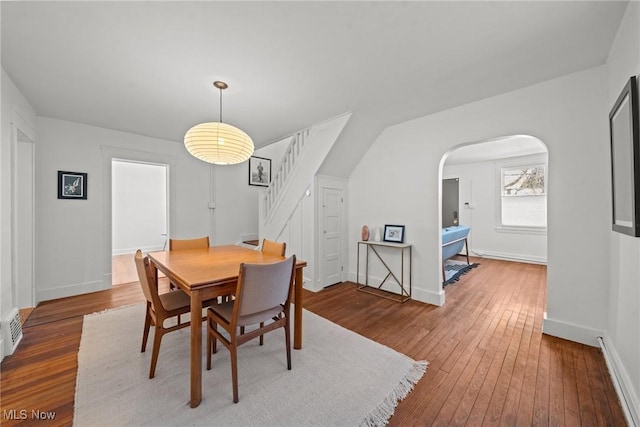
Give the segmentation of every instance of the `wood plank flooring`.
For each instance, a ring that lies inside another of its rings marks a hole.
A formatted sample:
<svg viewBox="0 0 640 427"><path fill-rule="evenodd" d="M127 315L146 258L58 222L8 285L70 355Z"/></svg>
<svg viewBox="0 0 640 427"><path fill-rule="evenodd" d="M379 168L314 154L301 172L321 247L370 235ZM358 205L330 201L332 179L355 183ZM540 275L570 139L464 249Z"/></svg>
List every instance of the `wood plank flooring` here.
<svg viewBox="0 0 640 427"><path fill-rule="evenodd" d="M321 316L416 359L429 361L428 371L406 399L399 404L389 426L466 425L560 426L625 425L624 417L599 349L543 335L541 329L546 297L546 270L544 266L483 259L475 259L481 265L446 289L446 304L441 308L413 301L402 304L357 291L353 283L338 284L317 293L305 292L305 307ZM72 425L78 350L84 314L144 301L139 285L135 283L115 287L111 290L42 303L31 314L24 325L24 338L17 351L2 362L0 378L2 425ZM32 410L55 412L55 421L37 421L30 418ZM10 420L11 410L19 416L22 409L29 411L27 420ZM166 289L166 279L160 283Z"/></svg>

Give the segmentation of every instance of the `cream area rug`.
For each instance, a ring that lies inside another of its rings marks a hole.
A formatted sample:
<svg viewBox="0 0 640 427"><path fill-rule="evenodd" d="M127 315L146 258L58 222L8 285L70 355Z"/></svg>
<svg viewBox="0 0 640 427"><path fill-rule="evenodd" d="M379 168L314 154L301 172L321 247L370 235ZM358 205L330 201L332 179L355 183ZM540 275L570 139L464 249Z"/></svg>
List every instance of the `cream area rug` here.
<svg viewBox="0 0 640 427"><path fill-rule="evenodd" d="M292 371L287 371L283 329L266 334L264 346L259 346L258 338L243 345L238 350L239 403L233 404L229 353L220 343L212 361L212 371L205 370L206 357L203 353L203 383L202 403L196 408L189 408L189 328L166 334L162 341L155 378L148 380L153 334L152 327L146 353L140 352L144 315L144 305L136 305L85 316L79 352L74 417L74 426L376 426L385 425L399 402L410 392L426 371L427 361L417 361L339 326L308 311L303 311L303 350L292 350ZM206 337L206 328L203 324L203 342Z"/></svg>

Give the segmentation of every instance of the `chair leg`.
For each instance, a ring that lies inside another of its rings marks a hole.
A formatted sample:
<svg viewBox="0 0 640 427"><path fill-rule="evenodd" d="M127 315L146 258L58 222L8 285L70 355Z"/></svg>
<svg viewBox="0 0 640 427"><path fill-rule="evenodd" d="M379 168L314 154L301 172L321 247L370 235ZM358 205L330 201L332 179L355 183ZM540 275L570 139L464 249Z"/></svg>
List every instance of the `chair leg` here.
<svg viewBox="0 0 640 427"><path fill-rule="evenodd" d="M207 341L206 348L207 354L206 365L206 369L209 370L211 369L211 365L212 345L212 335L210 331L210 322L208 318L207 320Z"/></svg>
<svg viewBox="0 0 640 427"><path fill-rule="evenodd" d="M164 332L161 325L156 324L154 338L154 342L153 347L151 364L149 376L150 379L154 378L157 361L162 338L164 334Z"/></svg>
<svg viewBox="0 0 640 427"><path fill-rule="evenodd" d="M232 378L233 396L233 402L236 403L238 402L238 383L237 360L237 348L234 343L229 349L230 353L231 363Z"/></svg>
<svg viewBox="0 0 640 427"><path fill-rule="evenodd" d="M149 312L149 303L147 303L147 309L145 317L145 322L144 326L142 344L141 348L141 352L145 352L150 328L152 320L152 319Z"/></svg>
<svg viewBox="0 0 640 427"><path fill-rule="evenodd" d="M212 342L211 350L212 354L213 354L217 352L217 338L214 336L213 335ZM213 329L217 331L217 323L213 322Z"/></svg>
<svg viewBox="0 0 640 427"><path fill-rule="evenodd" d="M260 335L259 344L261 347L264 343L264 335ZM259 326L261 327L259 328L263 328L264 326L264 322L261 322Z"/></svg>
<svg viewBox="0 0 640 427"><path fill-rule="evenodd" d="M291 358L291 346L290 329L289 318L287 315L287 317L284 329L285 331L286 352L287 362L287 369L290 370L292 369Z"/></svg>

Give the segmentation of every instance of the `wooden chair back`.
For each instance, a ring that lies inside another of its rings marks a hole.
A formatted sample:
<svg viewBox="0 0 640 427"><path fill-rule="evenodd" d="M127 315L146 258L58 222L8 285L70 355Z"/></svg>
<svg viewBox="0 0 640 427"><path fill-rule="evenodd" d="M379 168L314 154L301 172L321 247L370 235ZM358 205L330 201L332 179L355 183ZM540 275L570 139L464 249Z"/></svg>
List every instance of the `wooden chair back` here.
<svg viewBox="0 0 640 427"><path fill-rule="evenodd" d="M138 249L134 257L139 281L144 295L148 303L150 303L154 311L164 311L159 295L158 290L157 283L151 272L148 257L143 257L142 251Z"/></svg>
<svg viewBox="0 0 640 427"><path fill-rule="evenodd" d="M261 252L268 254L281 256L285 256L286 250L286 242L277 242L266 239L263 239L262 247Z"/></svg>
<svg viewBox="0 0 640 427"><path fill-rule="evenodd" d="M210 245L208 236L192 239L169 239L169 250L181 250L203 248L208 248Z"/></svg>

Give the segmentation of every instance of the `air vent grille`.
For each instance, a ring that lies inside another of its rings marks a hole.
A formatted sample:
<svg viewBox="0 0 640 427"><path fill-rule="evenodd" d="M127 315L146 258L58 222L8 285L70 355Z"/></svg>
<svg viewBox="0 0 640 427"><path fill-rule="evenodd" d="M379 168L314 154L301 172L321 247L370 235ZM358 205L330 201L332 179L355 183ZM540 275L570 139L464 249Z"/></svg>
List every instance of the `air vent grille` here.
<svg viewBox="0 0 640 427"><path fill-rule="evenodd" d="M16 348L23 336L22 329L21 321L18 308L14 308L9 315L5 319L3 322L3 331L5 334L4 339L6 340L8 348L6 354L12 354Z"/></svg>

